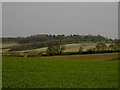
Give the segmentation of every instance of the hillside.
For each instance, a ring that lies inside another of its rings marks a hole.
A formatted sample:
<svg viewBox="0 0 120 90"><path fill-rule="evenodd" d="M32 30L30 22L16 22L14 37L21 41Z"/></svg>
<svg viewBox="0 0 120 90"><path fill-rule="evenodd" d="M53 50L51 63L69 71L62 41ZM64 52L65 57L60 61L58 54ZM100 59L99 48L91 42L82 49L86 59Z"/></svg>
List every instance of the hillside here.
<svg viewBox="0 0 120 90"><path fill-rule="evenodd" d="M118 49L119 45L118 42L119 40L114 39L116 40L109 39L99 35L95 36L91 35L67 35L69 36L61 35L53 35L39 34L41 35L36 35L25 37L16 37L12 38L6 37L7 38L3 37L2 40L2 46L1 50L3 54L14 52L15 53L23 53L28 52L35 53L35 52L40 54L40 53L44 54L48 53L48 50L50 50L49 53L55 53L53 54L64 53L77 53L82 51L86 51L90 50L88 51L94 50L94 51L98 49L100 49L103 47L97 48L96 49L96 45L99 43L103 43L104 49L105 50L118 50L119 48ZM59 52L58 48L59 50L60 48L64 49L62 51L60 50ZM109 49L109 47L111 44L112 46Z"/></svg>
<svg viewBox="0 0 120 90"><path fill-rule="evenodd" d="M111 43L114 41L111 39L109 39L99 35L95 36L91 35L66 35L68 36L62 35L51 35L42 34L38 35L34 35L26 37L17 37L11 38L7 37L3 37L2 40L3 43L7 43L11 42L13 43L17 43L20 45L15 45L17 46L10 49L14 51L16 51L27 50L40 48L47 47L51 45L59 44L60 45L72 44L81 43L95 43L102 42ZM4 48L4 45L3 46Z"/></svg>

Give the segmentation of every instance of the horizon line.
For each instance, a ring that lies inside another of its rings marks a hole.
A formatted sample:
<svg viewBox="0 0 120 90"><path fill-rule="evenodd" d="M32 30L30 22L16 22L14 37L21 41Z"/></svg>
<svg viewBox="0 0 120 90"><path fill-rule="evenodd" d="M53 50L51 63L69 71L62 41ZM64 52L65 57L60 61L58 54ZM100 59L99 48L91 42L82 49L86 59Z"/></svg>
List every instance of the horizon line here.
<svg viewBox="0 0 120 90"><path fill-rule="evenodd" d="M12 38L23 37L27 37L39 35L56 35L54 36L61 35L68 36L72 35L76 35L85 36L101 36L105 38L112 39L118 39L118 36L117 38L109 37L103 35L97 34L96 35L92 34L66 34L68 35L64 34L31 34L33 35L20 36L1 36L0 38Z"/></svg>

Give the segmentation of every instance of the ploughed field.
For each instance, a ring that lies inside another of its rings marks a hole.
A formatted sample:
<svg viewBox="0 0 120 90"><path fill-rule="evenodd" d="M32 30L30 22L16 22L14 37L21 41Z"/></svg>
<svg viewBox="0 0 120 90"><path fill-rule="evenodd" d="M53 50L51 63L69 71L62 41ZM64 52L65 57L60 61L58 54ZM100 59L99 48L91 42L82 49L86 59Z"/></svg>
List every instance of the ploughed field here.
<svg viewBox="0 0 120 90"><path fill-rule="evenodd" d="M3 68L2 66L3 74L2 72L3 78L2 76L3 83L2 81L3 88L114 88L118 87L118 60L116 59L118 56L118 54L94 54L92 55L79 55L61 56L41 57L17 57L7 56L3 56L2 63Z"/></svg>

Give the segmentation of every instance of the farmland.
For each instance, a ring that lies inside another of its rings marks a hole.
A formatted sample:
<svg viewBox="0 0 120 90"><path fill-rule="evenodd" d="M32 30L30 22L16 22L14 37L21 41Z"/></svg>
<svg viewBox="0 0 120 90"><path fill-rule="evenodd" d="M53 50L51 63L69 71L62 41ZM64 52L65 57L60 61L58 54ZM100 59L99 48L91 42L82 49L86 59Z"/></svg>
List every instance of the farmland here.
<svg viewBox="0 0 120 90"><path fill-rule="evenodd" d="M10 37L12 38L7 37L3 37L2 40L2 48L0 49L1 53L0 54L5 55L15 56L28 57L35 57L47 56L64 55L76 54L85 53L83 54L87 53L110 52L118 52L120 49L119 40L115 39L109 39L100 35L94 36L96 35L55 35L41 34L37 34L39 35L35 35L24 37Z"/></svg>
<svg viewBox="0 0 120 90"><path fill-rule="evenodd" d="M78 51L80 46L83 47L83 50L86 50L90 48L94 48L96 44L97 43L76 43L72 44L69 44L61 45L65 47L65 50L62 52L77 52ZM10 49L10 47L17 45L20 45L18 43L14 43L10 42L12 43L6 43L0 44L2 48L3 51L6 52ZM44 47L42 48L33 49L29 50L24 50L18 52L32 51L38 51L45 52L47 48L48 47Z"/></svg>
<svg viewBox="0 0 120 90"><path fill-rule="evenodd" d="M4 88L114 88L118 87L118 60L115 59L119 56L118 55L117 53L111 54L100 54L94 55L96 54L90 55L74 55L58 56L38 57L17 57L7 56L3 56L2 63L3 61L3 81L2 83Z"/></svg>
<svg viewBox="0 0 120 90"><path fill-rule="evenodd" d="M79 52L79 48L81 47L84 49L81 51L86 51L91 48L95 48L95 47L97 43L90 43L84 42L86 43L78 43L70 44L60 45L63 46L65 49L61 52L66 53L73 53L71 52L75 53ZM15 45L19 46L19 44L17 43L8 43L10 44L3 43L5 44L1 44L3 45L2 49L0 49L2 53L2 54L11 53L9 52L10 48L10 47L14 47ZM14 52L18 53L29 52L27 53L32 52L37 52L35 53L39 52L47 54L46 53L46 51L48 47L42 47L44 48L31 49L18 51L14 51ZM109 44L105 44L108 46L109 48Z"/></svg>
<svg viewBox="0 0 120 90"><path fill-rule="evenodd" d="M119 40L114 40L108 39L98 35L99 36L94 36L68 35L69 36L61 35L43 35L39 34L41 35L35 35L26 37L12 38L3 38L3 43L1 44L2 46L0 49L3 56L2 61L2 87L5 88L117 88L118 86L118 50L120 50L120 48L118 44ZM103 51L105 52L103 55ZM109 51L109 54L108 52L104 51ZM115 52L112 51L117 51ZM95 52L93 53L90 52Z"/></svg>

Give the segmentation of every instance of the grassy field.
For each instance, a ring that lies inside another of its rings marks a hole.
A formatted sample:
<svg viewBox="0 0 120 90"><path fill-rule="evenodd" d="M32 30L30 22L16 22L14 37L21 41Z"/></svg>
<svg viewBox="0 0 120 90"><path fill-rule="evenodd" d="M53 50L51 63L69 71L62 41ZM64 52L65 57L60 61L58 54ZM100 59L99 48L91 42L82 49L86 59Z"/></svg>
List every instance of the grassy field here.
<svg viewBox="0 0 120 90"><path fill-rule="evenodd" d="M78 52L80 47L84 48L83 49L83 51L85 51L90 48L94 48L95 47L97 43L78 43L74 44L67 44L62 46L65 46L65 50L62 52Z"/></svg>
<svg viewBox="0 0 120 90"><path fill-rule="evenodd" d="M63 52L78 52L80 47L84 48L83 49L83 51L85 51L90 48L94 48L95 47L97 43L74 43L76 44L71 44L61 45L65 47L65 51L64 49ZM43 47L45 48L32 49L35 51L47 52L46 51L47 47Z"/></svg>
<svg viewBox="0 0 120 90"><path fill-rule="evenodd" d="M79 56L73 55L69 57L73 57L72 58L68 58L69 56L64 56L44 57L35 57L31 58L27 57L11 57L3 56L3 61L2 59L3 65L3 81L2 83L4 88L114 88L118 86L118 61L116 60L111 60L105 59L107 60L102 59L102 56L105 57L105 56L101 54L102 55L97 55L99 58L95 56L94 54L95 57L88 55L77 55ZM106 55L115 57L115 55L111 55L107 54ZM97 58L99 59L98 61ZM101 57L101 61L100 59Z"/></svg>
<svg viewBox="0 0 120 90"><path fill-rule="evenodd" d="M10 42L11 43L7 42L9 43L0 43L1 46L2 44L2 48L8 48L16 45L20 45L18 43Z"/></svg>
<svg viewBox="0 0 120 90"><path fill-rule="evenodd" d="M9 51L10 47L12 47L20 44L14 42L2 43L0 41L0 55L3 53L5 53Z"/></svg>
<svg viewBox="0 0 120 90"><path fill-rule="evenodd" d="M79 47L83 47L83 51L84 51L90 48L94 48L95 47L97 43L74 43L76 44L71 44L61 45L65 47L65 50L62 52L78 52L79 48ZM4 52L8 51L10 47L13 47L15 45L20 45L17 43L2 43L4 44L0 44L2 48L6 48L1 50L5 51ZM43 48L32 49L32 51L37 51L46 52L47 47L43 47ZM23 52L26 51L31 51L29 50L23 50Z"/></svg>

